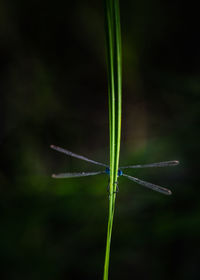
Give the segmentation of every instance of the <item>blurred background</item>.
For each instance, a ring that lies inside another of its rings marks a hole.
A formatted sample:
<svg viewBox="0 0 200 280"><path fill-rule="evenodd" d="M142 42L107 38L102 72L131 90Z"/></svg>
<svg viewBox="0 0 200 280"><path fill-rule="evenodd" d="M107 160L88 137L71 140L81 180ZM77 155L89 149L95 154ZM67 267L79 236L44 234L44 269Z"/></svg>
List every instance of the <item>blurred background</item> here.
<svg viewBox="0 0 200 280"><path fill-rule="evenodd" d="M64 155L50 149L49 145L54 144L101 162L109 162L109 139L107 77L103 1L82 0L66 1L0 0L0 90L1 94L0 111L1 128L0 133L0 255L1 262L0 279L53 279L102 279L106 237L108 209L107 176L103 175L94 177L55 180L50 177L52 173L99 170L96 166ZM168 197L144 188L124 178L120 178L114 223L111 253L110 279L200 279L199 263L200 253L200 206L199 202L200 190L198 181L199 163L199 131L200 81L199 30L198 9L191 2L185 6L181 1L126 0L121 2L122 43L123 47L123 111L122 120L121 165L144 163L169 160L180 160L180 166L160 169L127 170L129 174L172 189L173 195Z"/></svg>

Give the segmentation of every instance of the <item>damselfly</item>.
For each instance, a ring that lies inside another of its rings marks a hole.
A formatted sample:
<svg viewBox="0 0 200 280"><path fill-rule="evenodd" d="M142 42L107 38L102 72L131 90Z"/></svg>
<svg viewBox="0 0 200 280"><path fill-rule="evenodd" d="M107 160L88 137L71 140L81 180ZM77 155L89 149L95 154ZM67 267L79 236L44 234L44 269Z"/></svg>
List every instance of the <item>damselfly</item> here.
<svg viewBox="0 0 200 280"><path fill-rule="evenodd" d="M143 186L148 188L166 195L171 195L171 191L169 189L153 184L123 173L122 169L127 169L131 168L135 169L138 168L142 168L161 167L174 166L179 164L179 161L175 160L171 161L168 161L155 163L139 165L132 165L119 167L118 173L118 177L123 176L129 179L130 180L135 182ZM92 176L96 175L105 174L110 175L110 169L108 165L87 158L87 157L79 155L65 149L61 148L57 146L51 145L50 147L55 150L59 152L63 153L69 156L83 160L105 168L103 171L89 172L68 173L53 174L52 177L55 178L70 178L79 177Z"/></svg>

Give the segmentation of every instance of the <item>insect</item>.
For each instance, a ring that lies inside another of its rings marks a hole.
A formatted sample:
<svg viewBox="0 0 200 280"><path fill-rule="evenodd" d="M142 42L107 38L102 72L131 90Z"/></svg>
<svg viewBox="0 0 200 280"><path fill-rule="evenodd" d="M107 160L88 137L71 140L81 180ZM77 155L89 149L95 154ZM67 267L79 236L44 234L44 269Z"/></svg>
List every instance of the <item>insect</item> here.
<svg viewBox="0 0 200 280"><path fill-rule="evenodd" d="M135 169L140 168L163 167L171 166L175 166L179 164L179 161L175 160L171 161L168 161L155 163L140 165L132 165L119 167L118 173L118 177L122 176L143 186L166 195L171 195L171 190L142 180L132 176L126 174L121 170L131 168ZM52 177L55 178L70 178L79 177L92 176L102 174L106 174L110 175L110 169L108 165L87 158L87 157L79 155L67 150L57 146L51 145L50 147L55 150L59 152L63 153L69 156L83 160L105 168L105 171L89 172L68 173L53 174Z"/></svg>

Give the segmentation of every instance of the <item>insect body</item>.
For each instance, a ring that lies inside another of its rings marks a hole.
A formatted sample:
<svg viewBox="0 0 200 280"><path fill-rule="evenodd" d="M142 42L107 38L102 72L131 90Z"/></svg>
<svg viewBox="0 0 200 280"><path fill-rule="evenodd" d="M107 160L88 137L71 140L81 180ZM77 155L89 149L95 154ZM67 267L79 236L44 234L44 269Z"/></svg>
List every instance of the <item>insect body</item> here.
<svg viewBox="0 0 200 280"><path fill-rule="evenodd" d="M132 168L130 169L142 168L161 167L174 166L179 164L179 161L175 160L171 161L168 161L155 163L140 165L135 165L125 166L119 167L118 173L118 177L123 176L130 180L135 182L143 186L166 195L171 195L171 191L169 189L153 184L123 173L122 169L127 169ZM104 171L88 172L69 173L53 174L52 177L55 178L68 178L79 177L92 176L101 174L105 174L110 175L110 169L108 165L92 160L80 155L74 153L65 149L52 145L50 147L55 150L75 158L81 159L88 162L92 163L96 165L104 167L105 169Z"/></svg>
<svg viewBox="0 0 200 280"><path fill-rule="evenodd" d="M110 175L110 168L106 167L105 172L106 174ZM123 175L123 173L119 168L118 173L118 177Z"/></svg>

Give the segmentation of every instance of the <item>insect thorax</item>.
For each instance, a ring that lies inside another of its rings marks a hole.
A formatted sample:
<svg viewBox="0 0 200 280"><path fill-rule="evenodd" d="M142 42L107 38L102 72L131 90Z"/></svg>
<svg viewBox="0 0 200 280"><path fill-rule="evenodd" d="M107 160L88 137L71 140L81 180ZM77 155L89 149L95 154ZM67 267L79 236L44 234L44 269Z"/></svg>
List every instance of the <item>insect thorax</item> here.
<svg viewBox="0 0 200 280"><path fill-rule="evenodd" d="M106 167L105 171L106 173L106 174L110 175L110 168ZM122 176L123 173L122 170L119 169L118 172L118 176Z"/></svg>

